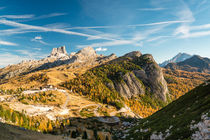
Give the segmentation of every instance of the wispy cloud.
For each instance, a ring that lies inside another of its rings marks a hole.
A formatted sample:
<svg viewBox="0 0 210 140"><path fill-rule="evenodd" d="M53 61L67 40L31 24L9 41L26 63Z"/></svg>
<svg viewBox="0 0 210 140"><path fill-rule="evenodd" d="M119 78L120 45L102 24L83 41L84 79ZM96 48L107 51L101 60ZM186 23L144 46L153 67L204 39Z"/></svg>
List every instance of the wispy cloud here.
<svg viewBox="0 0 210 140"><path fill-rule="evenodd" d="M143 44L143 42L141 42L133 40L116 40L112 41L109 41L105 42L95 43L87 45L78 45L77 48L84 48L88 46L95 47L93 48L97 47L101 48L102 47L108 47L113 46L126 45L131 44L137 46L142 46Z"/></svg>
<svg viewBox="0 0 210 140"><path fill-rule="evenodd" d="M28 58L17 55L15 55L7 52L5 53L1 53L0 56L0 61L1 59L0 63L0 67L4 67L8 65L9 64L15 64L21 62L23 60L28 60Z"/></svg>
<svg viewBox="0 0 210 140"><path fill-rule="evenodd" d="M65 34L74 35L86 37L91 38L99 39L103 39L103 38L87 34L77 32L65 30L63 29L49 28L41 26L37 26L31 25L20 23L14 21L10 21L5 19L0 19L0 24L8 25L9 26L16 27L27 30L39 31L50 32L55 32Z"/></svg>
<svg viewBox="0 0 210 140"><path fill-rule="evenodd" d="M0 67L4 67L8 65L9 64L15 64L19 63L24 60L29 60L40 59L45 57L49 54L45 54L41 52L39 51L41 50L36 51L32 50L33 51L25 50L16 50L13 52L12 53L8 50L3 50L4 53L0 53ZM14 53L15 51L15 55Z"/></svg>
<svg viewBox="0 0 210 140"><path fill-rule="evenodd" d="M2 10L6 8L7 7L0 7L0 10Z"/></svg>
<svg viewBox="0 0 210 140"><path fill-rule="evenodd" d="M48 43L44 42L42 36L36 36L32 39L31 40L31 41L36 42L38 42L45 45L50 45Z"/></svg>
<svg viewBox="0 0 210 140"><path fill-rule="evenodd" d="M107 48L104 48L101 47L94 49L99 52L107 51Z"/></svg>
<svg viewBox="0 0 210 140"><path fill-rule="evenodd" d="M29 19L23 20L22 19L23 22L26 21L38 20L43 19L54 17L67 15L67 13L52 13L48 14L39 16L35 16Z"/></svg>
<svg viewBox="0 0 210 140"><path fill-rule="evenodd" d="M206 31L202 31L190 33L189 34L185 34L179 37L182 38L192 38L205 36L209 36L210 34L210 30Z"/></svg>
<svg viewBox="0 0 210 140"><path fill-rule="evenodd" d="M10 42L0 40L0 47L1 45L8 46L17 46L18 44Z"/></svg>
<svg viewBox="0 0 210 140"><path fill-rule="evenodd" d="M77 48L84 48L88 46L95 47L103 47L114 46L121 45L132 44L133 42L129 40L113 40L115 41L102 42L98 43L94 43L90 45L78 45Z"/></svg>
<svg viewBox="0 0 210 140"><path fill-rule="evenodd" d="M166 38L169 38L173 36L155 36L157 37L153 37L146 40L147 42L151 42L159 40Z"/></svg>
<svg viewBox="0 0 210 140"><path fill-rule="evenodd" d="M121 25L105 26L96 26L80 27L72 27L67 29L98 29L113 28L123 28L136 27L141 26L139 27L148 26L162 25L169 24L184 23L188 23L193 21L189 20L170 20L172 21L168 20L170 21L164 21L149 23L145 24L141 24L125 25Z"/></svg>
<svg viewBox="0 0 210 140"><path fill-rule="evenodd" d="M32 18L35 16L31 14L32 15L4 15L0 16L0 18L14 19L25 19Z"/></svg>
<svg viewBox="0 0 210 140"><path fill-rule="evenodd" d="M142 8L136 10L145 11L157 11L166 10L166 8L158 7L160 8Z"/></svg>
<svg viewBox="0 0 210 140"><path fill-rule="evenodd" d="M28 59L38 59L43 58L49 54L44 54L39 51L35 51L25 50L15 50L15 52L19 53L23 58L23 56L26 57Z"/></svg>

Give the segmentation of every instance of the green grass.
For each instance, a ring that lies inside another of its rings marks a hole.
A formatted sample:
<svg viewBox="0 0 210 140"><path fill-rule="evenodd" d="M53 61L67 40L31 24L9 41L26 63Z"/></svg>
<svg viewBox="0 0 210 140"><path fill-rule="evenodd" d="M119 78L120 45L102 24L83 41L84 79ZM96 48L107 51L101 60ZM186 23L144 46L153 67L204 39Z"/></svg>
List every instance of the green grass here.
<svg viewBox="0 0 210 140"><path fill-rule="evenodd" d="M131 135L127 138L129 139L132 137L135 139L149 139L151 134L156 131L156 132L160 132L164 133L166 129L168 129L171 125L170 133L172 134L166 139L190 139L191 136L193 132L194 131L190 130L190 125L193 119L197 124L201 119L201 115L210 111L210 85L200 85L200 86L182 96L168 105L149 117L140 121L138 125L132 129L129 133ZM143 132L139 132L135 133L135 131L141 129L139 128L145 129L149 129L149 131L144 133Z"/></svg>

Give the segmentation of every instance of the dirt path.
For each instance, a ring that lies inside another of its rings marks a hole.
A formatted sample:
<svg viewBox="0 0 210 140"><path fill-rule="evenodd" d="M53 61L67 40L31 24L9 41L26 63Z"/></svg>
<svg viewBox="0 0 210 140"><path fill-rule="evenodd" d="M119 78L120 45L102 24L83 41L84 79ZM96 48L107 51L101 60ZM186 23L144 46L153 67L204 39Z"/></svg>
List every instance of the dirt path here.
<svg viewBox="0 0 210 140"><path fill-rule="evenodd" d="M66 98L66 100L62 107L63 108L67 108L68 103L70 99L69 93L65 90L52 88L45 88L41 90L29 90L23 91L23 94L33 94L41 92L50 91L58 91L65 94Z"/></svg>
<svg viewBox="0 0 210 140"><path fill-rule="evenodd" d="M95 111L93 111L95 116L98 117L100 116L98 112L97 112L99 108L103 107L102 106L98 104L90 104L86 105L80 108L79 111L79 112L84 108L92 106L98 106L93 110Z"/></svg>

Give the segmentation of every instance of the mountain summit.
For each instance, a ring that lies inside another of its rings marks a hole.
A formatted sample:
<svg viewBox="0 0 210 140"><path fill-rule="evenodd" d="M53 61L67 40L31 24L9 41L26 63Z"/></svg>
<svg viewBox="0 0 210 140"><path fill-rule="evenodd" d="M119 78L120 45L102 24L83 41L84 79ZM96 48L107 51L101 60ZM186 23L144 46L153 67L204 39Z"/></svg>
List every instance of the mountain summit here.
<svg viewBox="0 0 210 140"><path fill-rule="evenodd" d="M53 48L52 53L51 51L50 57L63 57L68 56L65 46L62 46L58 48Z"/></svg>
<svg viewBox="0 0 210 140"><path fill-rule="evenodd" d="M175 63L183 61L191 57L192 57L192 56L186 53L179 53L171 59L163 62L164 63L159 64L159 66L164 67L168 64L171 63Z"/></svg>

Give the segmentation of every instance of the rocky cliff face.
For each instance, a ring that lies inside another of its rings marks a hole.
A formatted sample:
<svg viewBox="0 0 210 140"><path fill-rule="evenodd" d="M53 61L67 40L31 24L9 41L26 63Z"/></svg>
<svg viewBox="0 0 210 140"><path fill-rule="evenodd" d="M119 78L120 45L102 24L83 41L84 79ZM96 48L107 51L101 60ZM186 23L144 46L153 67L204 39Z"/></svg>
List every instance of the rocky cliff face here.
<svg viewBox="0 0 210 140"><path fill-rule="evenodd" d="M114 84L115 90L119 92L123 97L130 98L134 96L138 96L140 94L145 94L145 88L143 84L143 83L140 82L133 72L129 72L122 76L122 81L120 82L114 82Z"/></svg>
<svg viewBox="0 0 210 140"><path fill-rule="evenodd" d="M139 70L133 70L130 72L122 76L123 77L121 82L115 83L115 87L116 89L120 94L129 98L135 95L141 94L145 94L146 90L154 95L164 101L166 101L166 95L168 92L167 84L163 76L163 73L161 69L150 54L141 55L141 53L139 52L132 52L125 55L124 56L124 57L128 57L133 59L133 62L140 66L143 69Z"/></svg>
<svg viewBox="0 0 210 140"><path fill-rule="evenodd" d="M146 54L139 57L141 68L142 66L143 72L138 72L140 71L135 72L137 77L142 80L144 84L150 87L150 92L152 93L161 99L165 101L166 101L166 95L168 92L167 84L164 78L163 73L161 69L158 64L157 64L151 54Z"/></svg>

